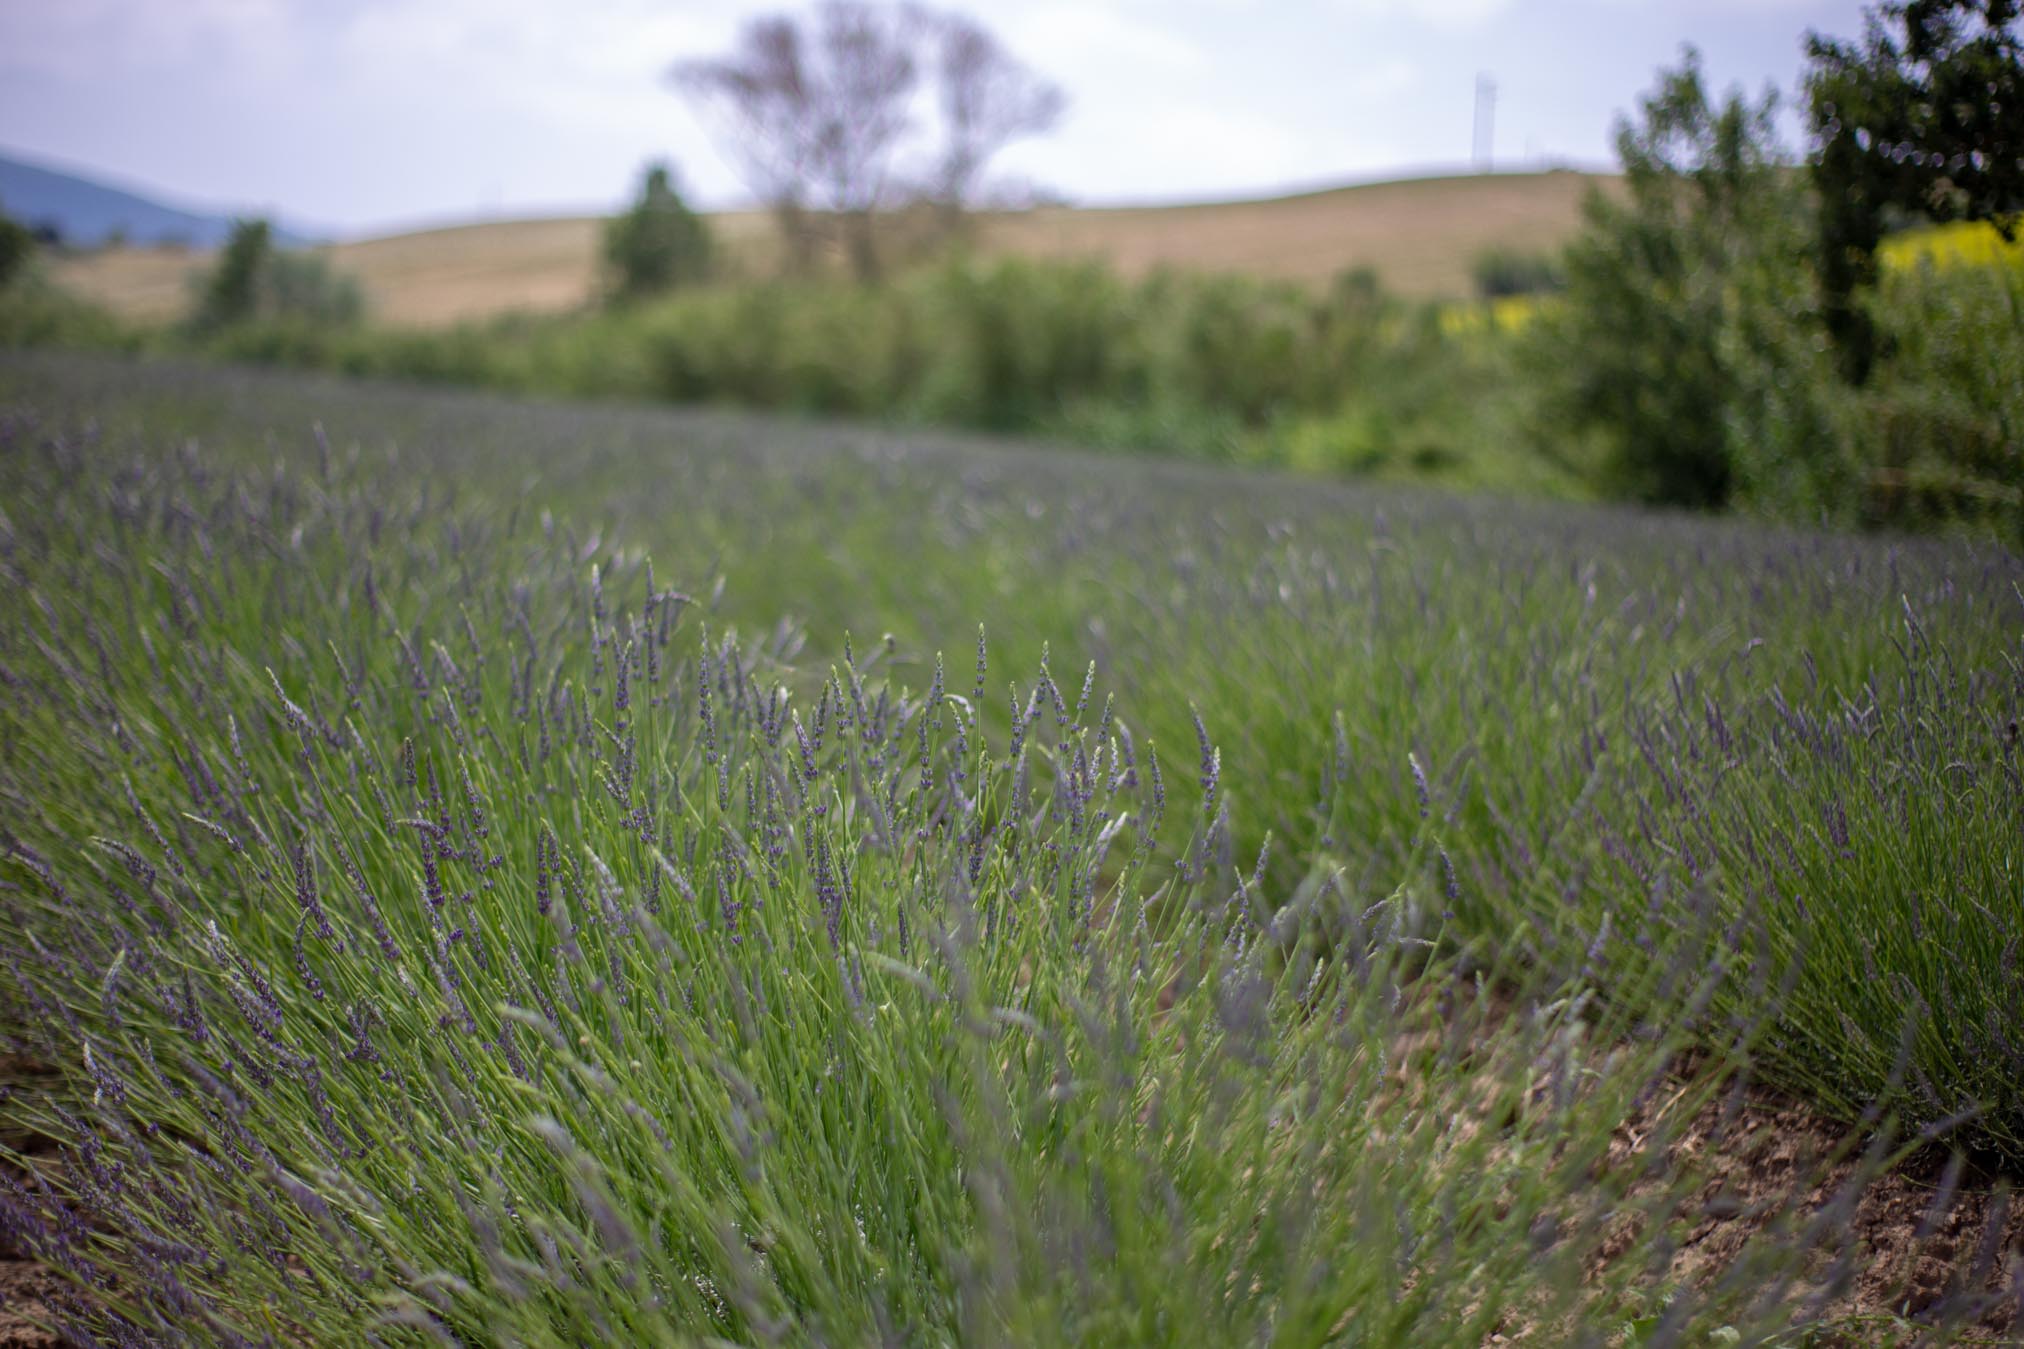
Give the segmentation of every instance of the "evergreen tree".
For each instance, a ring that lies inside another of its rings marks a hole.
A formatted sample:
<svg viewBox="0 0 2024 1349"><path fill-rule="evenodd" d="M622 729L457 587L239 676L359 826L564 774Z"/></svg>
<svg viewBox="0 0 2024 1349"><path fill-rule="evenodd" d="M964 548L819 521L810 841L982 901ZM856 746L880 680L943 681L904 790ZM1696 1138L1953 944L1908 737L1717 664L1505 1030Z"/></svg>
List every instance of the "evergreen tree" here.
<svg viewBox="0 0 2024 1349"><path fill-rule="evenodd" d="M624 301L657 294L705 279L710 269L712 246L707 223L684 202L668 165L658 162L648 167L636 204L608 224L603 245L610 292L614 299Z"/></svg>
<svg viewBox="0 0 2024 1349"><path fill-rule="evenodd" d="M235 220L230 236L199 297L193 325L206 331L224 328L252 317L258 308L260 276L272 251L271 225L264 219Z"/></svg>

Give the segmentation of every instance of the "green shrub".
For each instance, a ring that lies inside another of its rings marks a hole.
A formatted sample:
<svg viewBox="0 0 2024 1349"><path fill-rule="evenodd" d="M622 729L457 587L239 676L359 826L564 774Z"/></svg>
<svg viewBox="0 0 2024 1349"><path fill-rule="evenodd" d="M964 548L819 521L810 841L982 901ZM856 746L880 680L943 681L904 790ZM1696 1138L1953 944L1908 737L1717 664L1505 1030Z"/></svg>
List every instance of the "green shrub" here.
<svg viewBox="0 0 2024 1349"><path fill-rule="evenodd" d="M1782 345L1738 328L1758 322L1751 309L1768 305L1782 323L1787 307L1809 303L1806 199L1794 190L1776 149L1773 129L1774 93L1751 105L1735 92L1717 106L1703 87L1698 55L1690 49L1680 69L1662 73L1658 88L1643 100L1641 122L1619 124L1617 139L1628 194L1622 202L1593 192L1585 206L1586 230L1567 251L1567 299L1532 326L1533 369L1549 422L1599 435L1604 455L1601 471L1613 491L1646 502L1716 509L1731 503L1737 487L1738 444L1725 412L1762 380L1780 381ZM1790 445L1788 452L1811 456L1818 446Z"/></svg>
<svg viewBox="0 0 2024 1349"><path fill-rule="evenodd" d="M1482 299L1494 299L1517 295L1555 293L1566 287L1565 272L1559 260L1553 255L1498 248L1486 251L1476 259L1472 271L1477 293Z"/></svg>
<svg viewBox="0 0 2024 1349"><path fill-rule="evenodd" d="M145 335L102 308L70 294L48 281L37 268L31 267L0 293L0 350L48 347L130 351L142 346Z"/></svg>
<svg viewBox="0 0 2024 1349"><path fill-rule="evenodd" d="M931 274L922 290L923 320L935 334L915 406L926 416L991 429L1030 429L1082 400L1118 395L1129 385L1134 357L1134 295L1116 276L1095 265L1047 266L1008 260L990 264L959 262Z"/></svg>
<svg viewBox="0 0 2024 1349"><path fill-rule="evenodd" d="M1226 276L1197 278L1169 288L1170 305L1157 307L1146 333L1158 363L1157 384L1168 397L1184 397L1199 405L1225 410L1249 428L1259 428L1313 396L1310 374L1317 359L1326 360L1328 352L1310 344L1315 328L1313 303L1297 288Z"/></svg>
<svg viewBox="0 0 2024 1349"><path fill-rule="evenodd" d="M1961 525L1996 529L2015 542L2024 541L2024 380L2024 266L2002 265L1942 268L1928 265L1886 277L1873 298L1872 312L1885 354L1858 400L1852 423L1865 473L1858 509L1863 522L1903 529Z"/></svg>
<svg viewBox="0 0 2024 1349"><path fill-rule="evenodd" d="M254 317L257 305L259 272L272 253L271 226L266 220L237 220L216 264L209 273L193 280L199 299L192 317L192 326L201 331L217 330Z"/></svg>

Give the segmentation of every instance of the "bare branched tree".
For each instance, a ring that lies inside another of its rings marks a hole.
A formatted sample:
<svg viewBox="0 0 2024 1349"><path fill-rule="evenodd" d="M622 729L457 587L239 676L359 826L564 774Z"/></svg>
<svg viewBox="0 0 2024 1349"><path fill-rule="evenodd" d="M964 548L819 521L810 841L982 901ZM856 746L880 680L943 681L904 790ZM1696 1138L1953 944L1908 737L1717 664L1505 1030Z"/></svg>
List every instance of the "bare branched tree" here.
<svg viewBox="0 0 2024 1349"><path fill-rule="evenodd" d="M808 29L788 15L759 18L745 25L734 50L726 56L679 63L671 73L675 84L728 123L728 140L750 185L774 213L794 263L806 266L821 233L811 212L821 212L841 226L845 248L859 277L872 280L879 272L874 221L895 187L895 153L914 128L911 105L920 81L919 36L927 24L922 12L911 7L881 7L850 0L825 0Z"/></svg>
<svg viewBox="0 0 2024 1349"><path fill-rule="evenodd" d="M986 30L964 15L947 15L940 20L936 73L945 141L935 182L936 197L948 221L955 224L972 204L989 160L1013 141L1052 130L1066 107L1061 89L1018 61Z"/></svg>
<svg viewBox="0 0 2024 1349"><path fill-rule="evenodd" d="M807 85L800 29L785 16L750 21L740 33L737 49L727 57L680 62L670 71L671 82L728 124L726 141L737 158L747 184L773 212L794 266L806 265L813 241L805 224L811 93Z"/></svg>
<svg viewBox="0 0 2024 1349"><path fill-rule="evenodd" d="M856 275L869 281L881 272L877 220L906 190L932 197L948 222L958 221L979 190L988 159L1015 139L1047 130L1058 120L1064 102L1059 90L1027 69L974 21L909 5L877 5L861 0L823 0L809 20L779 14L749 21L728 55L681 62L670 72L673 83L715 119L749 186L773 212L795 268L806 269L828 226L836 229ZM922 79L932 76L944 140L929 168L909 183L899 170L899 155L920 132L918 117Z"/></svg>

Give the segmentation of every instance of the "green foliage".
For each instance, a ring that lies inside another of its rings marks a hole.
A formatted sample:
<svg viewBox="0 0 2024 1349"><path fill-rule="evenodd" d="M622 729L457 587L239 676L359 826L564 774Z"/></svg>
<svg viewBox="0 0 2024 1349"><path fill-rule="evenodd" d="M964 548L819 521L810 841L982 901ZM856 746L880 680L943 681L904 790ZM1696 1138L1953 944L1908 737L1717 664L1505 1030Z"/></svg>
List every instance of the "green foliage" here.
<svg viewBox="0 0 2024 1349"><path fill-rule="evenodd" d="M2024 34L2017 0L1889 0L1869 12L1864 39L1856 45L1813 34L1809 38L1808 113L1815 146L1812 174L1819 197L1818 262L1828 330L1835 340L1844 373L1856 384L1867 379L1879 355L1877 331L1859 294L1877 281L1876 249L1894 217L1993 220L2012 238L2024 204Z"/></svg>
<svg viewBox="0 0 2024 1349"><path fill-rule="evenodd" d="M355 279L336 270L327 258L309 252L277 251L270 254L260 277L260 308L266 314L318 324L340 326L356 324L364 315L364 294Z"/></svg>
<svg viewBox="0 0 2024 1349"><path fill-rule="evenodd" d="M2024 266L1937 269L1926 266L1882 279L1870 307L1890 353L1849 407L1849 435L1861 472L1852 514L1863 524L1902 528L1968 527L1992 530L2024 546L2024 386L2016 373L2024 367Z"/></svg>
<svg viewBox="0 0 2024 1349"><path fill-rule="evenodd" d="M1738 429L1724 418L1726 409L1776 391L1788 349L1781 332L1802 323L1810 297L1804 265L1808 240L1804 198L1796 192L1773 138L1774 92L1751 104L1735 92L1716 105L1703 86L1699 56L1690 48L1680 68L1662 73L1655 91L1642 100L1640 120L1619 125L1617 139L1627 194L1622 202L1594 193L1586 205L1587 227L1566 255L1567 298L1536 326L1534 371L1543 389L1548 419L1601 437L1604 475L1615 490L1640 501L1705 508L1729 505L1738 488ZM1812 445L1791 446L1803 459L1817 452Z"/></svg>
<svg viewBox="0 0 2024 1349"><path fill-rule="evenodd" d="M1582 430L1599 441L1603 475L1616 491L1647 501L1699 507L1734 505L1777 517L1838 525L1922 529L1961 525L2018 535L2017 470L2024 437L2014 373L2024 361L2024 326L2018 323L2019 269L2002 266L1897 273L1840 306L1843 285L1817 242L1867 189L1857 185L1843 201L1827 168L1804 180L1780 161L1772 136L1773 101L1709 103L1692 52L1644 104L1641 124L1620 131L1628 200L1591 202L1587 230L1568 253L1569 290L1526 337L1529 370L1541 389L1542 425ZM1844 382L1851 322L1880 340L1862 361L1867 387L1854 391ZM1859 143L1844 136L1822 148L1829 161Z"/></svg>
<svg viewBox="0 0 2024 1349"><path fill-rule="evenodd" d="M707 223L684 202L668 164L656 163L648 166L636 204L607 224L602 242L609 294L616 301L634 301L705 280L711 271L712 243Z"/></svg>
<svg viewBox="0 0 2024 1349"><path fill-rule="evenodd" d="M211 336L254 321L341 326L357 323L363 314L363 295L355 280L336 271L324 257L276 249L268 221L255 219L238 221L212 270L193 280L197 298L190 325L198 335Z"/></svg>
<svg viewBox="0 0 2024 1349"><path fill-rule="evenodd" d="M0 291L4 289L27 269L35 250L35 241L29 230L4 212L0 212Z"/></svg>
<svg viewBox="0 0 2024 1349"><path fill-rule="evenodd" d="M1860 298L1886 353L1861 389L1841 380L1820 300L1810 182L1782 161L1771 138L1772 100L1711 102L1692 52L1620 131L1627 195L1590 202L1587 230L1567 255L1565 294L1503 307L1532 317L1470 326L1386 296L1369 274L1346 274L1324 292L1259 279L1164 272L1133 280L1095 265L959 258L872 287L823 278L762 285L690 287L588 312L465 324L439 331L381 330L356 323L356 292L311 258L273 252L264 230L248 225L211 278L211 311L252 313L196 332L200 349L230 359L565 396L714 404L1031 435L1097 448L1487 491L1737 509L1818 526L2020 533L2018 381L2024 350L2016 267L1896 270ZM140 339L85 308L41 293L0 313L0 341L131 345ZM1539 259L1485 258L1486 285L1541 279Z"/></svg>
<svg viewBox="0 0 2024 1349"><path fill-rule="evenodd" d="M1054 268L1015 264L973 265L958 263L939 271L918 306L928 344L916 405L929 416L996 430L1035 430L1077 403L1150 396L1154 379L1143 307L1150 297L1133 293L1111 274L1091 264Z"/></svg>
<svg viewBox="0 0 2024 1349"><path fill-rule="evenodd" d="M1093 446L1292 467L1312 473L1408 478L1566 494L1582 490L1569 471L1504 434L1516 422L1516 389L1501 355L1486 341L1445 337L1433 312L1407 308L1353 275L1321 296L1287 284L1166 272L1132 283L1096 265L960 260L876 286L828 280L687 289L661 300L580 315L474 324L433 332L325 328L281 320L249 324L211 344L233 358L556 394L721 404L1042 435Z"/></svg>
<svg viewBox="0 0 2024 1349"><path fill-rule="evenodd" d="M1602 893L1644 890L1656 905L1707 906L1708 919L1746 933L1764 986L1731 985L1712 995L1721 1020L1739 1026L1764 1015L1765 986L1781 990L1777 1028L1758 1053L1783 1081L1844 1119L1893 1108L1915 1127L1938 1126L1966 1108L1976 1111L1988 1146L2024 1158L2024 1044L2013 1033L2024 985L2016 960L2024 915L2013 900L2024 882L2024 836L2016 789L2024 682L2006 665L1961 664L1927 626L1921 600L1904 599L1898 636L1903 653L1890 680L1873 671L1859 701L1827 714L1776 701L1746 721L1729 722L1733 684L1719 671L1683 678L1679 705L1655 710L1631 732L1660 769L1616 810L1590 882ZM1668 838L1668 859L1654 868L1634 859L1615 833L1633 818ZM2014 636L2024 629L2024 608L2014 608L1999 624ZM1622 906L1616 921L1636 921Z"/></svg>
<svg viewBox="0 0 2024 1349"><path fill-rule="evenodd" d="M51 283L39 268L31 267L0 293L0 351L42 347L79 348L109 351L135 351L144 345L146 335L97 306L80 299Z"/></svg>
<svg viewBox="0 0 2024 1349"><path fill-rule="evenodd" d="M258 306L260 273L272 254L271 225L264 219L236 220L227 242L210 273L197 281L199 301L191 319L198 331L215 331L254 317Z"/></svg>
<svg viewBox="0 0 2024 1349"><path fill-rule="evenodd" d="M1566 288L1566 277L1560 260L1552 255L1507 249L1493 249L1484 252L1476 260L1472 270L1477 293L1482 299L1496 299L1511 296L1555 293Z"/></svg>

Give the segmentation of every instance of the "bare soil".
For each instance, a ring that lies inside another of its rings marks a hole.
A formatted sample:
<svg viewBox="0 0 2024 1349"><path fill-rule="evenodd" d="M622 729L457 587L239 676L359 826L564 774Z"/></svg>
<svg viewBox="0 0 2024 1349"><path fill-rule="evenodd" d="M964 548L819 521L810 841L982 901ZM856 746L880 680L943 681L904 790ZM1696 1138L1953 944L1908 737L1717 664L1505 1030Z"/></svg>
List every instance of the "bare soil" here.
<svg viewBox="0 0 2024 1349"><path fill-rule="evenodd" d="M1708 1177L1669 1270L1670 1277L1704 1290L1723 1280L1747 1288L1746 1248L1770 1228L1844 1252L1837 1260L1822 1256L1800 1289L1812 1321L1839 1328L1831 1343L1919 1342L1917 1326L1966 1316L1986 1342L2024 1344L2024 1203L2014 1202L2015 1181L1933 1146L1881 1174L1862 1156L1861 1135L1772 1090L1747 1086L1692 1111L1683 1092L1663 1098L1619 1127L1611 1149L1611 1167L1640 1165L1662 1155L1668 1169L1691 1168ZM1595 1270L1622 1256L1637 1233L1626 1226L1595 1252Z"/></svg>
<svg viewBox="0 0 2024 1349"><path fill-rule="evenodd" d="M62 1343L55 1333L45 1328L48 1300L62 1288L62 1279L34 1262L11 1256L0 1256L0 1349L52 1349Z"/></svg>

